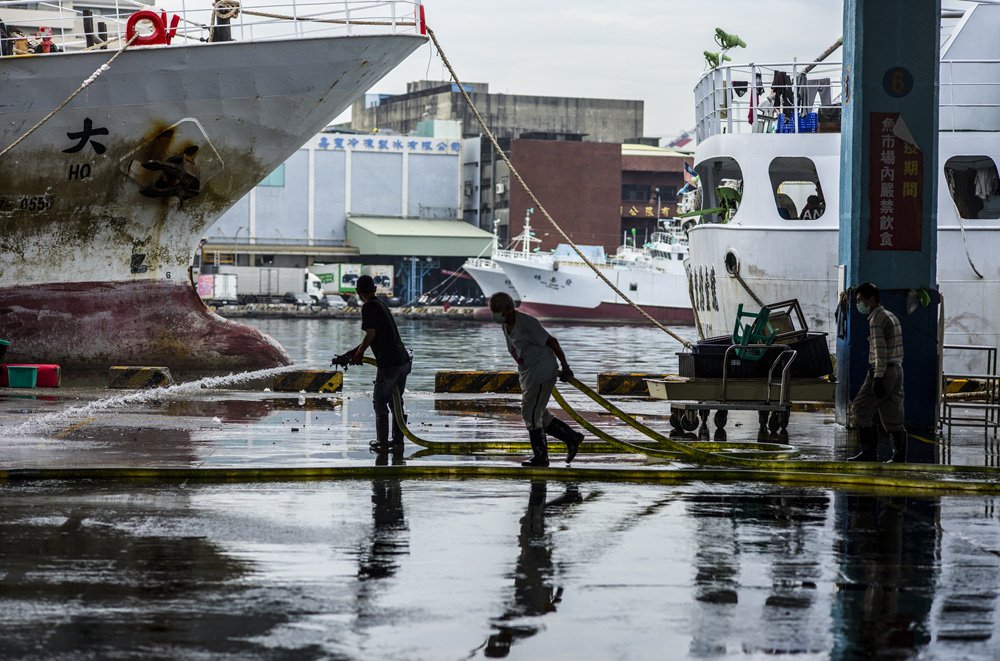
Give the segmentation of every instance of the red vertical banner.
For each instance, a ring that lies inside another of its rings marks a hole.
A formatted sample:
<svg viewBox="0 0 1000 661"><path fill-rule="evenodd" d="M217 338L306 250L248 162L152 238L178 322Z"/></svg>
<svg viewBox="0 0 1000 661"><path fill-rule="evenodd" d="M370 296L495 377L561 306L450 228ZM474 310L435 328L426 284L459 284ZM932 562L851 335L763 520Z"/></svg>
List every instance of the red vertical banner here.
<svg viewBox="0 0 1000 661"><path fill-rule="evenodd" d="M869 194L870 213L867 249L889 251L920 251L922 247L923 156L900 113L870 113Z"/></svg>

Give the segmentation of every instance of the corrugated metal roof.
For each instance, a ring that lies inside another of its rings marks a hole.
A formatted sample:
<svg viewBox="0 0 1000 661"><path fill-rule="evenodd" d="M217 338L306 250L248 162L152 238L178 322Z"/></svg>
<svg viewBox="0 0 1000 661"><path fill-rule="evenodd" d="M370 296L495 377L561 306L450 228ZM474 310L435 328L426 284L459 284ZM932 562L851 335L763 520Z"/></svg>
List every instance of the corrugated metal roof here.
<svg viewBox="0 0 1000 661"><path fill-rule="evenodd" d="M488 254L488 247L492 241L492 234L461 220L433 220L391 217L364 217L352 216L347 218L346 231L347 243L358 248L361 254L413 256L472 257Z"/></svg>

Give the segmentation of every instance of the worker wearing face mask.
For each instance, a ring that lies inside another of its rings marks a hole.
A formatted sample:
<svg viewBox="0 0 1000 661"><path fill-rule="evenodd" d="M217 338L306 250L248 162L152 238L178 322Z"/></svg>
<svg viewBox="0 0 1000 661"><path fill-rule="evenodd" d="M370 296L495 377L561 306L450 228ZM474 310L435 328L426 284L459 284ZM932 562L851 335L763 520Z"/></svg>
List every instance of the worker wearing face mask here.
<svg viewBox="0 0 1000 661"><path fill-rule="evenodd" d="M869 318L869 370L864 382L852 403L852 409L858 429L859 452L848 461L878 461L878 431L874 424L874 416L878 412L884 427L889 434L892 442L893 452L889 462L905 462L907 434L904 427L904 399L902 363L903 357L902 333L898 318L881 306L878 287L872 283L864 283L857 289L856 302L858 311Z"/></svg>
<svg viewBox="0 0 1000 661"><path fill-rule="evenodd" d="M545 467L549 465L546 432L566 444L567 449L566 462L570 463L576 455L584 436L570 428L568 424L552 416L547 410L547 405L557 378L567 382L573 375L559 342L545 330L537 319L525 313L516 311L513 300L507 293L499 292L490 297L489 306L495 321L501 325L508 350L518 365L520 387L522 391L522 415L529 433L533 456L521 464L526 467Z"/></svg>

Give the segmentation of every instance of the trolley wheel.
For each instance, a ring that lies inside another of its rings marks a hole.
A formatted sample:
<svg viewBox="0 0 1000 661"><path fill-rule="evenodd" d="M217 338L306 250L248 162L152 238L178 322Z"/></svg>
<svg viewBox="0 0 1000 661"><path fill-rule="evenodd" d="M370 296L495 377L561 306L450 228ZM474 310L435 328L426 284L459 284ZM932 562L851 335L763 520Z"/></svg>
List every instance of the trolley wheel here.
<svg viewBox="0 0 1000 661"><path fill-rule="evenodd" d="M681 412L674 410L672 410L669 417L669 422L672 428L677 431L683 431L681 419Z"/></svg>
<svg viewBox="0 0 1000 661"><path fill-rule="evenodd" d="M694 410L686 410L680 417L681 428L685 431L690 432L695 431L700 425L700 421L698 411Z"/></svg>
<svg viewBox="0 0 1000 661"><path fill-rule="evenodd" d="M724 410L717 410L714 415L714 422L716 429L721 430L725 427L728 419L728 411Z"/></svg>

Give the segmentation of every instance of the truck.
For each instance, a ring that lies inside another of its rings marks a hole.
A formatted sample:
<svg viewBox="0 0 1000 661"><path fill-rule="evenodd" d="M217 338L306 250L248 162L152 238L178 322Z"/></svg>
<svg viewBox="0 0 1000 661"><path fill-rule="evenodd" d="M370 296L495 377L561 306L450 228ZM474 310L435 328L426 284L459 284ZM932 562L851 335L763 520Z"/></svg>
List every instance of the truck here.
<svg viewBox="0 0 1000 661"><path fill-rule="evenodd" d="M236 291L239 304L280 302L285 293L306 293L317 303L324 295L321 279L306 268L284 267L218 266L218 274L236 276Z"/></svg>
<svg viewBox="0 0 1000 661"><path fill-rule="evenodd" d="M376 294L380 296L392 297L394 290L394 267L391 265L363 265L361 269L362 274L371 276L375 282L376 288Z"/></svg>
<svg viewBox="0 0 1000 661"><path fill-rule="evenodd" d="M197 285L197 291L200 297L208 303L216 305L223 305L238 302L237 283L237 276L232 274L199 274Z"/></svg>
<svg viewBox="0 0 1000 661"><path fill-rule="evenodd" d="M318 277L321 283L324 295L336 295L341 293L340 284L340 274L341 264L334 263L332 264L314 264L309 267L309 271Z"/></svg>

